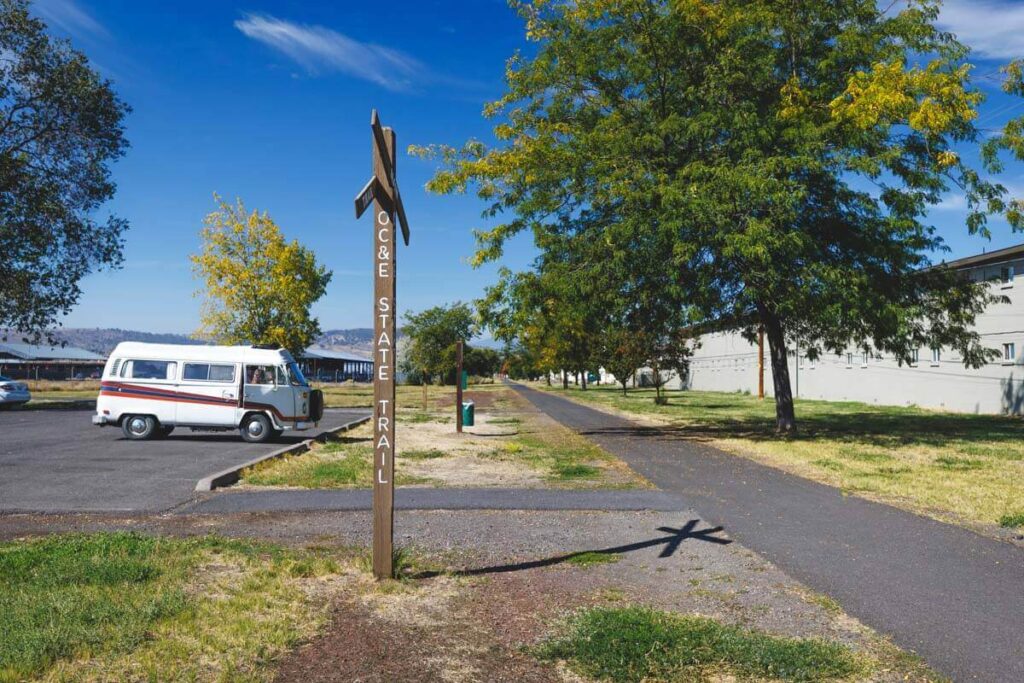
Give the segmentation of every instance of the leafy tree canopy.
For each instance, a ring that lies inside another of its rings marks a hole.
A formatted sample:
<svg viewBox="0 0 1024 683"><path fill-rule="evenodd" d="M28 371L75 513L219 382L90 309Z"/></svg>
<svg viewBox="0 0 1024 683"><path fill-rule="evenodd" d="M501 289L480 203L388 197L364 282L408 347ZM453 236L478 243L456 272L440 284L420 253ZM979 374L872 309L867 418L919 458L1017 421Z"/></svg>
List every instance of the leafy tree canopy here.
<svg viewBox="0 0 1024 683"><path fill-rule="evenodd" d="M120 266L126 220L111 215L100 221L95 215L102 204L113 196L116 188L110 177L110 164L123 155L128 145L123 135L123 120L130 108L116 96L110 82L100 77L90 66L86 57L67 42L46 36L44 23L28 15L28 0L0 0L0 255L0 326L19 330L37 340L79 301L81 278L95 270Z"/></svg>
<svg viewBox="0 0 1024 683"><path fill-rule="evenodd" d="M277 344L287 349L294 355L302 352L320 333L319 321L310 313L311 306L323 296L332 276L331 272L317 262L313 252L296 241L287 242L280 229L267 213L248 212L240 199L233 206L215 196L219 208L206 217L201 233L202 251L191 258L195 275L203 282L203 288L196 293L204 297L200 328L195 333L195 337L225 344Z"/></svg>
<svg viewBox="0 0 1024 683"><path fill-rule="evenodd" d="M436 306L417 313L406 314L402 332L410 339L403 361L403 367L407 372L418 371L428 383L431 378L439 378L443 381L454 376L456 364L456 341L466 342L474 335L476 324L475 317L470 307L461 301L448 305Z"/></svg>
<svg viewBox="0 0 1024 683"><path fill-rule="evenodd" d="M928 209L953 190L967 197L967 231L987 236L989 215L1002 214L1015 230L1024 226L1024 207L991 178L1002 170L1001 154L1024 158L1024 123L1019 118L997 131L983 131L976 119L985 95L973 84L968 48L935 26L940 3L924 0L879 4L874 0L541 0L516 3L536 51L509 60L506 94L484 110L495 122L496 147L472 140L459 149L437 147L413 150L440 158L445 164L428 186L441 193L475 190L499 224L478 234L477 264L499 258L507 238L530 230L544 255L569 256L570 268L622 281L620 264L637 248L671 276L668 284L652 282L648 300L667 321L683 300L693 321L741 329L750 339L762 325L770 343L779 430L795 429L786 347L795 339L812 354L855 346L889 352L906 361L920 345L951 346L973 367L990 357L972 326L976 314L992 300L986 289L942 268L931 268L931 254L947 249L928 219ZM1024 95L1024 69L1018 61L1004 69L1004 91ZM961 151L980 148L980 167L971 166Z"/></svg>

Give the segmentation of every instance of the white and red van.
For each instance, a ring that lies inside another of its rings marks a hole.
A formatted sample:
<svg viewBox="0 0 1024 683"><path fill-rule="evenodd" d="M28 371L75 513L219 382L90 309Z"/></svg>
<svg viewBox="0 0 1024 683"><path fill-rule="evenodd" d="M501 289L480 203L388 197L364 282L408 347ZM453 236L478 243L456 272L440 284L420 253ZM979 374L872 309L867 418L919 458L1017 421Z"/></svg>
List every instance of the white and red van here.
<svg viewBox="0 0 1024 683"><path fill-rule="evenodd" d="M323 397L321 391L311 389L290 353L283 349L258 346L221 346L177 345L122 342L111 353L103 372L93 424L120 426L126 438L135 440L165 437L176 427L218 431L239 429L245 441L259 442L278 437L285 430L303 430L312 427L323 417Z"/></svg>

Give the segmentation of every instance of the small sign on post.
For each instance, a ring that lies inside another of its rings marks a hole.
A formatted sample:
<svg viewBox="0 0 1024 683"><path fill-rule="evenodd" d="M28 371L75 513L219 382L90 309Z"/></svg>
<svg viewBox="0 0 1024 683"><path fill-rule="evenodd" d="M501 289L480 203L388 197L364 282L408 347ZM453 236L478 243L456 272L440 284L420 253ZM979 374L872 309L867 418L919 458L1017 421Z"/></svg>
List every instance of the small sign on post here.
<svg viewBox="0 0 1024 683"><path fill-rule="evenodd" d="M395 177L396 155L395 131L381 126L375 109L371 116L373 175L355 199L355 211L357 220L372 203L374 215L373 266L374 288L373 312L374 326L374 404L373 559L373 571L376 578L391 578L393 574L393 521L395 433L395 404L396 272L394 217L397 213L405 245L409 243L409 231Z"/></svg>

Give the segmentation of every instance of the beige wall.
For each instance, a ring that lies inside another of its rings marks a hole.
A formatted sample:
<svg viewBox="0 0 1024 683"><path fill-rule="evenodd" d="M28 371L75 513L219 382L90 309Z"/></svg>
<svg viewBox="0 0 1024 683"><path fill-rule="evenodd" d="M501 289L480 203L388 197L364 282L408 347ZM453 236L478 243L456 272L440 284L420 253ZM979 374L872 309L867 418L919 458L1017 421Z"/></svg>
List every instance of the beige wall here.
<svg viewBox="0 0 1024 683"><path fill-rule="evenodd" d="M794 393L803 398L858 401L886 405L909 405L977 413L1024 413L1024 263L1018 262L987 267L970 272L975 279L998 279L1002 265L1014 266L1014 276L1009 283L992 282L991 290L1009 298L1010 302L992 305L976 322L984 345L1002 352L1003 344L1014 343L1015 359L1007 363L996 361L976 370L965 368L958 354L949 349L941 349L939 361L933 362L931 349L920 348L918 362L915 367L900 366L889 356L864 360L861 352L851 349L852 362L844 355L827 354L812 364L801 352L798 363L790 349L790 372ZM757 348L735 333L703 335L692 362L690 388L699 390L757 392ZM765 349L765 393L772 394L771 370Z"/></svg>

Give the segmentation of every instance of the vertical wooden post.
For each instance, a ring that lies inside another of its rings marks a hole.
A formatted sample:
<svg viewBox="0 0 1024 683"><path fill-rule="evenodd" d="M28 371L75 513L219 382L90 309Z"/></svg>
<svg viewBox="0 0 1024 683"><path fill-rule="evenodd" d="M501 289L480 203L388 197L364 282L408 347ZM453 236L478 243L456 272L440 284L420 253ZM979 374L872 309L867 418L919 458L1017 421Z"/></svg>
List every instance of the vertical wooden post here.
<svg viewBox="0 0 1024 683"><path fill-rule="evenodd" d="M760 326L758 332L758 398L763 400L765 395L764 390L764 331L763 326Z"/></svg>
<svg viewBox="0 0 1024 683"><path fill-rule="evenodd" d="M391 578L393 574L393 521L395 426L394 346L396 327L395 315L396 273L396 242L393 221L393 206L383 197L375 197L374 202L374 341L374 461L373 508L373 570L376 578ZM394 195L379 148L373 144L373 174L383 182L390 195ZM386 127L384 131L391 168L395 167L395 133Z"/></svg>
<svg viewBox="0 0 1024 683"><path fill-rule="evenodd" d="M462 433L463 427L462 402L463 402L462 383L463 359L463 341L456 341L456 360L457 364L456 379L456 424L458 433Z"/></svg>

